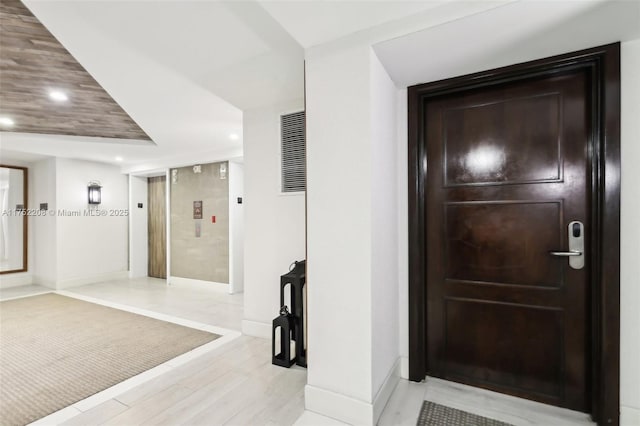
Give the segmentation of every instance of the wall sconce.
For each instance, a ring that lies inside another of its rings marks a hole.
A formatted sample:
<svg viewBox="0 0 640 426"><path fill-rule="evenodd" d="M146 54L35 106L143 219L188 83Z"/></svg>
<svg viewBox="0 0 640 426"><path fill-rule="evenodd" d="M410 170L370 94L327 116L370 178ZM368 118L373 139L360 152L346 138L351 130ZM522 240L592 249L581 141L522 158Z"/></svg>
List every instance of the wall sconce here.
<svg viewBox="0 0 640 426"><path fill-rule="evenodd" d="M88 203L91 204L100 204L101 202L101 188L100 182L95 181L91 181L88 185Z"/></svg>
<svg viewBox="0 0 640 426"><path fill-rule="evenodd" d="M221 163L219 167L219 175L220 179L226 179L227 175L227 164L225 163Z"/></svg>

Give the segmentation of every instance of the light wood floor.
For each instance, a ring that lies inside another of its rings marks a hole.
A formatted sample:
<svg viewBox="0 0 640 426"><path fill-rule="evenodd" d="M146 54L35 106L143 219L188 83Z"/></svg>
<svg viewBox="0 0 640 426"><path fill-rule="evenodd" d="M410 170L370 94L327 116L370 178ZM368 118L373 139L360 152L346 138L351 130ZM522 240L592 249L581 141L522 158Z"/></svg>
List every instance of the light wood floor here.
<svg viewBox="0 0 640 426"><path fill-rule="evenodd" d="M139 385L63 423L67 425L97 425L101 424L122 426L149 425L292 425L304 410L304 386L306 382L306 370L301 368L285 369L271 365L271 342L263 339L242 336L229 343L147 382ZM239 331L243 313L242 295L230 295L217 291L209 291L198 287L166 286L163 280L149 279L137 279L94 284L67 290L73 293L153 311ZM0 298L5 299L48 291L38 285L0 290Z"/></svg>
<svg viewBox="0 0 640 426"><path fill-rule="evenodd" d="M415 425L417 420L420 409L424 400L428 400L436 403L497 420L516 426L595 426L587 414L540 403L461 384L428 377L424 382L418 383L401 380L391 397L378 422L378 426Z"/></svg>
<svg viewBox="0 0 640 426"><path fill-rule="evenodd" d="M296 423L300 426L335 426L343 423L304 410L304 386L306 382L306 369L297 368L285 369L271 365L269 340L242 336L233 341L147 382L134 387L62 424L80 426L104 424L122 426L147 425L270 425L290 425ZM380 426L415 425L423 400L427 400L520 426L580 426L593 425L587 415L450 382L428 378L426 382L416 383L401 380L391 397L378 422ZM196 286L166 286L163 280L145 278L101 283L70 289L73 293L239 331L243 313L243 295L230 295ZM49 290L38 286L27 286L0 290L0 299L4 299L38 293Z"/></svg>
<svg viewBox="0 0 640 426"><path fill-rule="evenodd" d="M306 379L306 371L295 369L287 370L271 365L269 341L242 336L211 354L204 355L184 366L134 388L64 423L68 425L92 425L96 424L119 425L239 425L259 424L290 425L304 412L303 389Z"/></svg>

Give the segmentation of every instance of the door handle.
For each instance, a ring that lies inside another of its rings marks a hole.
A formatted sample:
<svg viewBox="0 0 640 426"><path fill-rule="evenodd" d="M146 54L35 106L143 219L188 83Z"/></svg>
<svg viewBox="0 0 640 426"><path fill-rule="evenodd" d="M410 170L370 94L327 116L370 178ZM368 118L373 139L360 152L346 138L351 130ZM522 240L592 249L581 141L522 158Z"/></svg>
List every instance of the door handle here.
<svg viewBox="0 0 640 426"><path fill-rule="evenodd" d="M568 239L569 251L549 251L550 256L563 257L567 257L569 261L569 265L574 269L582 269L584 266L584 225L578 221L571 221L568 226Z"/></svg>
<svg viewBox="0 0 640 426"><path fill-rule="evenodd" d="M578 256L582 256L582 252L576 251L550 251L549 254L553 256L563 257Z"/></svg>

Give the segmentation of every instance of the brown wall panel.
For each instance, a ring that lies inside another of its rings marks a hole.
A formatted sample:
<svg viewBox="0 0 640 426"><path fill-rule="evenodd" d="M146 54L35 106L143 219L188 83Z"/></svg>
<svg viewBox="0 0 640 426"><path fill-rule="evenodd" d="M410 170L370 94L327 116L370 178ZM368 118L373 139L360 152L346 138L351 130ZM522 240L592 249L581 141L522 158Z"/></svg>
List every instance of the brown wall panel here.
<svg viewBox="0 0 640 426"><path fill-rule="evenodd" d="M161 176L149 178L148 187L148 218L149 248L148 275L151 277L162 278L166 278L166 177Z"/></svg>

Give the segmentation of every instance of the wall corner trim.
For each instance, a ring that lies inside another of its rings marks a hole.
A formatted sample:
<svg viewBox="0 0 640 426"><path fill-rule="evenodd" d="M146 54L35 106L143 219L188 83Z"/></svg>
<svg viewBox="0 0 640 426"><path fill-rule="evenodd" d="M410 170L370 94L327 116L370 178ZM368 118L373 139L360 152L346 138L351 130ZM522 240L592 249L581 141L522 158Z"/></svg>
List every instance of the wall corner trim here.
<svg viewBox="0 0 640 426"><path fill-rule="evenodd" d="M401 359L398 358L390 370L384 382L378 391L372 404L367 402L311 385L306 385L305 390L305 409L349 424L358 425L376 425L394 390L399 382L400 378Z"/></svg>
<svg viewBox="0 0 640 426"><path fill-rule="evenodd" d="M0 276L0 289L22 286L31 285L34 281L34 276L30 273L17 273L15 274L8 274Z"/></svg>
<svg viewBox="0 0 640 426"><path fill-rule="evenodd" d="M54 279L50 279L45 276L35 275L33 277L33 284L49 288L49 289L56 290L56 282Z"/></svg>
<svg viewBox="0 0 640 426"><path fill-rule="evenodd" d="M128 279L129 275L129 270L119 271L88 276L84 277L56 281L56 289L60 290L68 288L81 286L83 285L97 283L105 281L118 280L123 280ZM46 285L46 283L42 285Z"/></svg>
<svg viewBox="0 0 640 426"><path fill-rule="evenodd" d="M244 319L242 322L242 333L246 335L260 338L271 339L271 324L267 323Z"/></svg>
<svg viewBox="0 0 640 426"><path fill-rule="evenodd" d="M640 409L628 406L621 405L620 416L620 424L623 426L627 426L640 425Z"/></svg>
<svg viewBox="0 0 640 426"><path fill-rule="evenodd" d="M398 357L390 370L382 385L378 391L374 399L373 408L374 424L377 424L379 419L393 392L396 388L399 382L400 378L402 363L402 358Z"/></svg>
<svg viewBox="0 0 640 426"><path fill-rule="evenodd" d="M305 409L352 425L374 425L374 415L373 404L341 394L311 385L305 385Z"/></svg>
<svg viewBox="0 0 640 426"><path fill-rule="evenodd" d="M200 280L188 278L171 276L167 280L167 284L177 286L191 287L196 288L200 287L201 288L205 287L209 289L213 289L220 292L226 293L230 293L230 285L227 283L222 283L211 281Z"/></svg>
<svg viewBox="0 0 640 426"><path fill-rule="evenodd" d="M409 380L409 358L405 356L400 357L400 378L404 379Z"/></svg>

